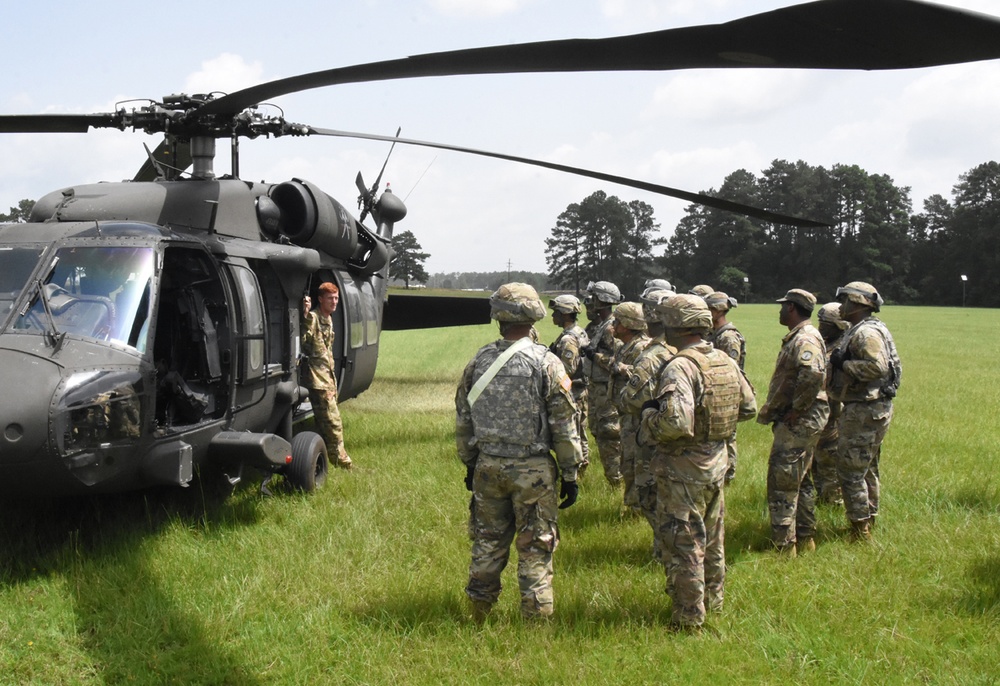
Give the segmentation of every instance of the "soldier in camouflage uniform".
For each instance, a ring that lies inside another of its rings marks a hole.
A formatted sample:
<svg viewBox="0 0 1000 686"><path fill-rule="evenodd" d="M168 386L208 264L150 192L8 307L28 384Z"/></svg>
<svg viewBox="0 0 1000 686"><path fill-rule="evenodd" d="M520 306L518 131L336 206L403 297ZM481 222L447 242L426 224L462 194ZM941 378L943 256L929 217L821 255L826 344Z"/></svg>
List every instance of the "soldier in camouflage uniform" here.
<svg viewBox="0 0 1000 686"><path fill-rule="evenodd" d="M810 323L811 314L816 302L813 294L801 289L793 289L776 301L781 304L779 322L790 330L783 340L769 387L767 399L757 415L758 424L772 424L773 441L768 464L767 491L772 543L784 555L795 557L799 551L815 551L815 494L809 472L819 435L828 420L829 412L826 390L826 351L821 335Z"/></svg>
<svg viewBox="0 0 1000 686"><path fill-rule="evenodd" d="M334 283L326 282L318 287L319 312L311 310L311 300L308 295L303 298L300 322L302 351L306 358L306 373L303 383L308 389L317 430L324 440L331 463L345 469L352 469L353 463L344 446L343 425L337 401L338 391L333 353L334 333L331 315L336 309L339 302L339 289Z"/></svg>
<svg viewBox="0 0 1000 686"><path fill-rule="evenodd" d="M548 617L553 613L552 557L559 541L557 510L572 505L578 496L577 473L582 458L570 381L561 361L544 347L531 342L529 332L533 323L544 317L545 309L534 288L526 284L512 283L501 286L491 297L491 317L499 321L502 338L480 349L464 371L456 393L456 438L458 455L466 467L466 486L472 493L470 528L473 541L467 593L476 621L485 619L501 592L501 574L509 559L511 542L516 546L522 617ZM557 481L561 477L561 489L557 498Z"/></svg>
<svg viewBox="0 0 1000 686"><path fill-rule="evenodd" d="M638 446L634 439L638 428L638 417L623 412L623 408L620 402L620 394L628 383L633 367L639 356L649 343L650 339L646 332L647 326L643 313L642 307L639 303L628 302L618 305L614 312L613 332L616 339L622 342L622 346L612 357L610 364L610 376L608 384L608 397L615 406L620 418L621 470L624 483L624 506L626 512L641 514L635 480L635 465Z"/></svg>
<svg viewBox="0 0 1000 686"><path fill-rule="evenodd" d="M589 462L589 445L587 440L586 431L589 402L586 379L583 372L583 358L580 351L589 344L589 335L576 323L581 309L581 304L577 296L565 294L553 298L549 304L552 309L552 323L563 329L550 347L550 351L560 358L568 375L572 381L572 394L578 410L577 416L578 422L577 428L581 444L583 460L579 470L581 478Z"/></svg>
<svg viewBox="0 0 1000 686"><path fill-rule="evenodd" d="M675 294L671 291L648 285L641 298L644 316L651 339L639 356L629 375L628 381L617 397L618 406L622 411L623 424L622 445L635 444L634 467L635 490L640 511L650 525L654 536L654 559L661 560L661 545L657 537L656 511L657 491L656 480L651 468L652 447L638 442L638 433L643 405L652 399L662 366L676 353L675 349L667 344L663 335L663 326L656 308L662 299ZM635 430L631 433L625 432L626 414L630 417L628 422Z"/></svg>
<svg viewBox="0 0 1000 686"><path fill-rule="evenodd" d="M819 502L834 505L843 505L840 482L837 470L836 449L839 434L837 426L841 412L841 403L830 399L830 415L826 425L821 433L816 447L812 470L812 475L816 490L816 497ZM838 302L831 302L821 307L817 312L818 330L823 338L827 353L827 380L831 373L830 358L834 349L838 346L849 325L839 316L840 306Z"/></svg>
<svg viewBox="0 0 1000 686"><path fill-rule="evenodd" d="M893 400L900 384L902 368L892 335L884 324L873 315L880 310L883 300L873 286L864 282L851 282L837 291L841 317L851 325L840 343L831 354L831 374L829 388L831 397L843 404L838 426L837 462L847 517L851 523L853 539L868 540L878 512L880 491L879 476L880 448L893 416Z"/></svg>
<svg viewBox="0 0 1000 686"><path fill-rule="evenodd" d="M728 321L727 314L730 309L737 307L737 301L723 292L717 290L705 298L713 317L713 330L707 339L715 348L724 352L736 361L741 370L745 370L746 350L746 342L744 337L732 323ZM730 483L735 477L738 453L735 434L727 443L728 465L725 483Z"/></svg>
<svg viewBox="0 0 1000 686"><path fill-rule="evenodd" d="M658 486L658 525L662 542L668 593L672 600L672 625L680 630L699 630L707 610L721 610L723 603L725 574L723 481L727 465L725 441L734 433L736 422L753 418L756 409L753 388L733 360L704 341L711 328L711 316L703 298L687 294L670 296L659 305L667 342L679 351L663 366L653 398L642 411L640 439L654 444L653 467Z"/></svg>
<svg viewBox="0 0 1000 686"><path fill-rule="evenodd" d="M588 285L585 303L590 324L586 329L591 341L582 351L584 358L584 371L588 381L589 405L588 424L597 444L599 455L607 482L615 489L622 484L621 465L620 422L617 409L608 396L609 367L612 356L622 345L613 335L612 307L622 300L619 288L610 282L600 281Z"/></svg>

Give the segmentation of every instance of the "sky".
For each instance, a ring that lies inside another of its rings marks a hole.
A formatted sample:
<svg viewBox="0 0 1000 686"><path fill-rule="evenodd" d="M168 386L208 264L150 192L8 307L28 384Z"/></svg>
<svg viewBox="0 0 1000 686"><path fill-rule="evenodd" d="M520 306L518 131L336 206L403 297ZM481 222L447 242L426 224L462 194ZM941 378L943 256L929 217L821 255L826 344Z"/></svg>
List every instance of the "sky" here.
<svg viewBox="0 0 1000 686"><path fill-rule="evenodd" d="M740 168L758 174L778 158L817 165L855 164L910 188L915 211L932 193L949 197L961 174L1000 155L1000 63L995 61L906 71L700 70L665 72L456 76L337 86L284 96L274 101L288 120L326 128L401 136L511 154L608 172L696 192L719 187L727 175ZM301 73L445 50L569 38L596 38L725 21L793 4L792 0L363 0L130 3L101 0L69 4L38 0L5 10L7 66L0 77L0 114L108 112L130 99L159 99L168 94L234 90ZM396 231L411 230L427 254L427 272L545 270L544 241L562 211L596 191L649 204L666 238L684 215L685 202L603 182L502 161L416 147L396 146L383 178L410 210ZM0 135L0 209L72 184L130 179L160 138L112 130L75 134ZM390 147L382 142L291 137L241 143L241 177L255 181L310 180L350 209L356 207L356 172L373 182ZM943 0L939 3L999 15L997 0ZM216 172L228 173L228 146L220 140Z"/></svg>

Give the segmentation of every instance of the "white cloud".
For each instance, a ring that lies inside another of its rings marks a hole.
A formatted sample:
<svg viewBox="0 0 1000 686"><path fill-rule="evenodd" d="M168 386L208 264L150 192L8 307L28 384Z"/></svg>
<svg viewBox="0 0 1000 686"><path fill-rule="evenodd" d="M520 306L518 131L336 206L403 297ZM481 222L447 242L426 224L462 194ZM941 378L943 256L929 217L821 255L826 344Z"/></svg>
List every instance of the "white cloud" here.
<svg viewBox="0 0 1000 686"><path fill-rule="evenodd" d="M263 75L263 67L261 61L247 62L239 55L228 53L223 53L217 57L202 62L200 70L188 76L185 82L186 93L206 93L217 91L231 92L261 83L266 80Z"/></svg>
<svg viewBox="0 0 1000 686"><path fill-rule="evenodd" d="M532 0L430 0L430 5L437 11L446 16L471 18L496 17L514 13L532 2Z"/></svg>
<svg viewBox="0 0 1000 686"><path fill-rule="evenodd" d="M693 71L677 75L655 89L651 103L640 113L644 120L651 121L664 117L707 123L718 121L732 122L737 120L760 117L772 112L781 110L801 100L810 83L811 75L800 71L772 71L748 69L715 72Z"/></svg>

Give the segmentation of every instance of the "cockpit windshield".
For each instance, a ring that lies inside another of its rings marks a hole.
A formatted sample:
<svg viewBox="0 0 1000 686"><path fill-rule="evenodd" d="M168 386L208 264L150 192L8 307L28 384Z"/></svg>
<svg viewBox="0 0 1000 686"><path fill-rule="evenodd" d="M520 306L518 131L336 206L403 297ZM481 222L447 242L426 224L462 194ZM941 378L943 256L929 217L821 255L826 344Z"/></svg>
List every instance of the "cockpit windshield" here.
<svg viewBox="0 0 1000 686"><path fill-rule="evenodd" d="M35 267L44 248L33 246L2 246L0 250L0 324L6 320L12 309L14 303L28 284L28 279Z"/></svg>
<svg viewBox="0 0 1000 686"><path fill-rule="evenodd" d="M126 344L143 353L145 349L155 251L148 247L64 247L56 252L50 272L43 276L42 290L32 294L31 307L15 321L13 328L18 331L67 333ZM51 316L46 311L46 303Z"/></svg>

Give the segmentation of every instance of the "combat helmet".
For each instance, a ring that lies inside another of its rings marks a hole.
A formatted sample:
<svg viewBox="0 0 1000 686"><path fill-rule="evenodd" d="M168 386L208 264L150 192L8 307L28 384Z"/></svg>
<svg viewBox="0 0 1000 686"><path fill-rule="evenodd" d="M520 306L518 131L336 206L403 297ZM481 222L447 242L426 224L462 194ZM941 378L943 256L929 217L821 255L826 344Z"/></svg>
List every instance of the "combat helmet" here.
<svg viewBox="0 0 1000 686"><path fill-rule="evenodd" d="M673 285L668 280L664 279L655 278L653 279L648 279L644 284L644 289L654 289L673 291L674 289Z"/></svg>
<svg viewBox="0 0 1000 686"><path fill-rule="evenodd" d="M545 308L540 299L536 290L528 284L517 282L500 285L497 291L492 294L490 300L491 310L490 317L500 322L525 323L533 323L545 318Z"/></svg>
<svg viewBox="0 0 1000 686"><path fill-rule="evenodd" d="M710 310L717 310L725 312L738 306L736 298L729 296L724 292L716 291L705 297L705 301Z"/></svg>
<svg viewBox="0 0 1000 686"><path fill-rule="evenodd" d="M855 281L838 288L836 294L837 301L842 304L847 301L853 302L869 308L874 312L879 312L881 307L885 303L874 287L866 282Z"/></svg>
<svg viewBox="0 0 1000 686"><path fill-rule="evenodd" d="M705 298L712 294L715 289L708 285L701 284L693 287L688 293L694 295Z"/></svg>
<svg viewBox="0 0 1000 686"><path fill-rule="evenodd" d="M713 326L713 319L708 306L702 298L696 295L688 294L676 294L661 301L656 308L665 327L690 332L705 332L711 330Z"/></svg>
<svg viewBox="0 0 1000 686"><path fill-rule="evenodd" d="M551 299L549 303L550 308L554 311L566 314L572 314L581 312L581 304L579 300L576 296L569 294L563 294Z"/></svg>
<svg viewBox="0 0 1000 686"><path fill-rule="evenodd" d="M607 281L589 282L586 290L587 294L585 300L586 304L593 305L599 303L607 305L615 305L623 300L620 290L615 284Z"/></svg>
<svg viewBox="0 0 1000 686"><path fill-rule="evenodd" d="M824 323L835 326L842 330L846 330L850 324L840 317L840 304L837 302L831 302L823 305L817 312L817 318L819 323Z"/></svg>
<svg viewBox="0 0 1000 686"><path fill-rule="evenodd" d="M643 314L642 306L636 302L623 302L615 308L613 316L615 320L625 328L634 331L643 331L647 330L647 324Z"/></svg>
<svg viewBox="0 0 1000 686"><path fill-rule="evenodd" d="M650 286L645 289L640 297L645 319L647 323L655 322L659 321L659 315L656 310L656 308L662 300L675 294L672 290L661 289L654 286Z"/></svg>

